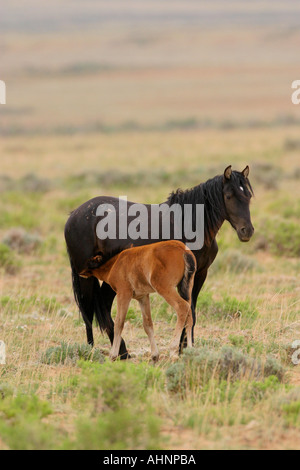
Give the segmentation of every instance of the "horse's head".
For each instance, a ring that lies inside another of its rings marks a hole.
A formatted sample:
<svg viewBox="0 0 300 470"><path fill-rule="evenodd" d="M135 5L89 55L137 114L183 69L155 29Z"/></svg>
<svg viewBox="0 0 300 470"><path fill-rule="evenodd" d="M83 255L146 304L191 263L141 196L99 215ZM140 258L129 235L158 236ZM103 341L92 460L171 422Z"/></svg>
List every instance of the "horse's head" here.
<svg viewBox="0 0 300 470"><path fill-rule="evenodd" d="M249 241L253 234L254 228L251 222L250 212L249 208L250 202L253 192L251 185L248 179L249 171L248 165L242 172L232 171L231 165L224 170L223 187L223 193L227 216L226 218L236 231L240 240L244 242Z"/></svg>

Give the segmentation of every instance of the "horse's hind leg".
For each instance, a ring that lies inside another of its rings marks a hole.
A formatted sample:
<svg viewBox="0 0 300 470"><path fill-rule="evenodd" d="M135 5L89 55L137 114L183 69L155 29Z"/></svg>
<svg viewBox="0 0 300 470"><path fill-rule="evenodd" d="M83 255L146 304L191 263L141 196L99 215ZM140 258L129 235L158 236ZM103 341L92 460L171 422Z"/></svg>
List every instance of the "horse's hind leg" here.
<svg viewBox="0 0 300 470"><path fill-rule="evenodd" d="M111 359L114 360L118 357L121 343L122 339L121 336L124 326L125 320L129 305L130 301L132 297L131 293L125 292L120 292L117 296L117 314L115 319L114 328L114 336L110 356Z"/></svg>
<svg viewBox="0 0 300 470"><path fill-rule="evenodd" d="M146 333L149 339L151 348L151 353L152 359L156 362L159 358L159 353L155 340L154 336L153 321L152 323L150 304L149 295L147 295L140 299L139 300L139 304L142 312L143 318L143 325Z"/></svg>
<svg viewBox="0 0 300 470"><path fill-rule="evenodd" d="M186 328L187 342L187 347L192 347L192 329L193 323L191 307L188 301L184 300L178 293L174 287L165 287L160 286L156 291L175 309L177 316L177 322L175 328L174 336L170 346L170 352L172 356L178 356L179 350L179 346L182 333L184 328Z"/></svg>

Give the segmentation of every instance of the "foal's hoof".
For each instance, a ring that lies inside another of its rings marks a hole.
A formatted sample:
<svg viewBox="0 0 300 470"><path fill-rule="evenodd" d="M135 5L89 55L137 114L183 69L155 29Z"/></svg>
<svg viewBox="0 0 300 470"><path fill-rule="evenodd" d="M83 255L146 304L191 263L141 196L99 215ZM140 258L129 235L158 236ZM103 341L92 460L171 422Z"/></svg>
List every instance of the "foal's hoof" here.
<svg viewBox="0 0 300 470"><path fill-rule="evenodd" d="M110 353L109 358L113 361L114 361L118 359L120 360L124 360L131 359L131 357L127 352L126 354L120 355L111 355Z"/></svg>
<svg viewBox="0 0 300 470"><path fill-rule="evenodd" d="M152 356L152 361L154 362L158 362L159 358L159 354L155 354L153 355Z"/></svg>

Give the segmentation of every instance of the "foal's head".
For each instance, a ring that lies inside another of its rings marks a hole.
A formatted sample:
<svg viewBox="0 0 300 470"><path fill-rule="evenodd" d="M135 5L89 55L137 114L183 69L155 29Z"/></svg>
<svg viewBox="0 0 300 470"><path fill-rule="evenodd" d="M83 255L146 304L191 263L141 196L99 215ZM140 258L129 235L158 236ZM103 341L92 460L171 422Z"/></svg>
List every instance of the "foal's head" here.
<svg viewBox="0 0 300 470"><path fill-rule="evenodd" d="M224 170L223 187L223 195L227 214L226 218L236 231L240 240L244 242L249 241L253 234L254 230L251 220L249 206L253 191L250 183L248 179L249 171L248 165L242 172L232 171L231 165Z"/></svg>

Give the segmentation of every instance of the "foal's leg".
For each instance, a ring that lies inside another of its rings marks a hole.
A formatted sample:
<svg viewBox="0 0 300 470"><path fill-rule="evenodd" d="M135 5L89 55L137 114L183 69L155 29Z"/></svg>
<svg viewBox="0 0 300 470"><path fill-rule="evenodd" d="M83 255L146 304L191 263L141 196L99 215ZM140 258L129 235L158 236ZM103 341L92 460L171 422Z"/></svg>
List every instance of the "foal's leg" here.
<svg viewBox="0 0 300 470"><path fill-rule="evenodd" d="M113 342L110 354L110 359L114 360L119 356L120 345L122 340L121 336L124 326L126 316L131 298L132 298L132 294L127 292L120 292L117 296L117 314L115 319L114 330L114 335Z"/></svg>
<svg viewBox="0 0 300 470"><path fill-rule="evenodd" d="M143 324L145 331L148 336L150 342L151 350L151 354L153 361L157 361L159 358L159 352L155 341L154 334L153 324L152 322L150 304L149 295L147 295L140 299L139 300L139 304L142 312L143 318Z"/></svg>
<svg viewBox="0 0 300 470"><path fill-rule="evenodd" d="M172 356L178 356L179 350L180 339L184 328L186 328L187 342L187 347L192 347L192 329L193 323L191 307L190 303L182 298L178 293L175 287L164 287L160 286L156 291L175 309L177 316L177 322L175 328L174 337L170 346L170 351Z"/></svg>
<svg viewBox="0 0 300 470"><path fill-rule="evenodd" d="M105 330L109 338L112 346L114 337L114 323L111 316L111 312L112 304L116 294L110 286L103 281L101 288L101 297L103 300L104 305L103 306L103 311L104 309L103 315L105 316L106 326ZM123 339L121 339L119 354L121 359L126 359L131 358L127 351L125 343Z"/></svg>

